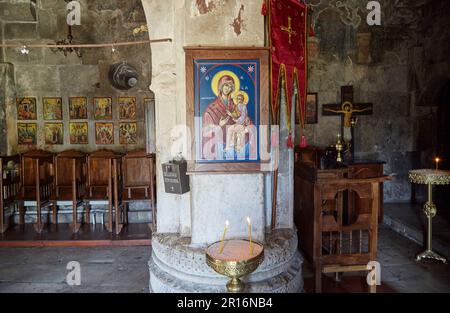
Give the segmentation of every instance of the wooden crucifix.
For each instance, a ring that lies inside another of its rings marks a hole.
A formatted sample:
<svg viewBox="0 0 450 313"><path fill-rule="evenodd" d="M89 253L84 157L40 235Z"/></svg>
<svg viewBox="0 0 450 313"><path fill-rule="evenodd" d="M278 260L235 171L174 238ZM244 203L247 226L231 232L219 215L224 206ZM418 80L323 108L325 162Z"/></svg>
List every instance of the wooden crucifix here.
<svg viewBox="0 0 450 313"><path fill-rule="evenodd" d="M322 116L333 116L340 115L342 119L341 131L342 137L347 144L347 150L346 152L350 154L349 159L353 161L354 155L354 127L358 119L354 116L361 115L373 115L373 103L353 103L353 86L341 86L341 104L324 104L322 110Z"/></svg>

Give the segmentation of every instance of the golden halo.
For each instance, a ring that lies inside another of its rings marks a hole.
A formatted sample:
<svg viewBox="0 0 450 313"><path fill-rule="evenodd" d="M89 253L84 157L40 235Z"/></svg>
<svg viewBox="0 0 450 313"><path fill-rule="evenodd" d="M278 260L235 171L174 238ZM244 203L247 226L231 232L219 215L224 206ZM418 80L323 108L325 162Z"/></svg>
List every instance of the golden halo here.
<svg viewBox="0 0 450 313"><path fill-rule="evenodd" d="M217 97L219 93L218 90L218 83L223 76L230 76L233 78L235 85L234 92L232 93L232 97L234 96L236 92L240 90L240 81L237 75L234 73L230 71L226 70L218 72L214 77L213 77L211 85L212 90Z"/></svg>
<svg viewBox="0 0 450 313"><path fill-rule="evenodd" d="M342 110L344 110L345 106L348 105L350 106L350 109L353 109L353 105L350 101L346 101L342 103Z"/></svg>
<svg viewBox="0 0 450 313"><path fill-rule="evenodd" d="M248 104L249 100L249 96L247 92L240 90L236 92L233 95L233 99L236 104L237 104L237 100L236 99L238 95L242 95L244 98L244 104Z"/></svg>

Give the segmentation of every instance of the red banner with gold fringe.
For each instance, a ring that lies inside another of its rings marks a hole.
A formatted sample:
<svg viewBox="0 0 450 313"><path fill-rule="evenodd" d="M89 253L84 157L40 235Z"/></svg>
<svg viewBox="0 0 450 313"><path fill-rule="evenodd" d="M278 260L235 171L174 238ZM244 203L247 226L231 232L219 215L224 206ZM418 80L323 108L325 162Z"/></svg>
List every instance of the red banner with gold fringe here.
<svg viewBox="0 0 450 313"><path fill-rule="evenodd" d="M272 116L274 123L280 123L279 112L279 108L282 88L285 90L285 96L287 125L290 133L288 140L288 146L293 148L291 115L292 109L292 99L294 91L294 84L296 84L298 89L299 95L295 104L300 117L301 123L304 127L307 85L307 52L306 48L307 32L307 6L297 0L268 0L268 6L264 2L262 13L268 13L269 17L269 34L271 50L272 104Z"/></svg>

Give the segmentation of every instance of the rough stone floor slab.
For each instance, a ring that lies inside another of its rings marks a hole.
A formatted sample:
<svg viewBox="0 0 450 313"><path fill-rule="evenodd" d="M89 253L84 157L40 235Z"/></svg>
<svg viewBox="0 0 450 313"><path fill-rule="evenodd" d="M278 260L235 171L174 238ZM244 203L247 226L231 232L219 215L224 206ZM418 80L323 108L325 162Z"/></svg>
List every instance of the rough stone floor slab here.
<svg viewBox="0 0 450 313"><path fill-rule="evenodd" d="M379 229L378 248L378 261L381 265L381 278L383 287L378 288L380 292L400 292L405 293L412 292L435 293L439 292L444 293L450 292L450 266L439 262L427 260L418 263L414 260L417 253L422 251L423 249L420 245L395 232L383 224ZM339 289L332 285L328 291L324 288L324 292L334 292L338 290L350 292L366 292L368 289L361 289L365 280L366 273L345 273L341 283L345 286ZM309 264L305 261L304 268L305 285L309 285L305 282L312 279L313 275ZM361 276L360 280L353 280L354 276Z"/></svg>
<svg viewBox="0 0 450 313"><path fill-rule="evenodd" d="M427 221L422 208L423 204L399 203L388 203L384 205L384 224L393 230L406 237L420 244L426 243L427 225ZM450 259L450 211L448 207L446 208L438 207L437 215L433 219L432 234L433 232L433 249Z"/></svg>
<svg viewBox="0 0 450 313"><path fill-rule="evenodd" d="M108 292L133 293L148 292L148 286L149 276L147 263L150 257L151 247L110 247L108 248L0 248L0 292ZM382 283L389 286L388 290L399 292L450 292L450 266L428 260L417 264L414 260L414 255L422 249L418 244L398 234L385 226L381 226L379 233L379 256L378 260L382 266ZM69 271L65 268L70 261L78 261L81 266L81 286L69 286L66 282L66 277ZM304 266L304 275L306 280L312 277L310 266L305 261ZM347 288L348 291L365 292L354 288ZM349 273L344 275L343 279L345 283L346 275L356 275Z"/></svg>
<svg viewBox="0 0 450 313"><path fill-rule="evenodd" d="M151 253L151 246L138 247L70 248L0 248L0 292L55 292L82 293L86 292L107 293L111 292L130 293L148 292L148 286L149 276L147 263ZM70 271L65 268L70 261L76 261L80 263L81 269L81 286L69 286L66 281L66 277Z"/></svg>

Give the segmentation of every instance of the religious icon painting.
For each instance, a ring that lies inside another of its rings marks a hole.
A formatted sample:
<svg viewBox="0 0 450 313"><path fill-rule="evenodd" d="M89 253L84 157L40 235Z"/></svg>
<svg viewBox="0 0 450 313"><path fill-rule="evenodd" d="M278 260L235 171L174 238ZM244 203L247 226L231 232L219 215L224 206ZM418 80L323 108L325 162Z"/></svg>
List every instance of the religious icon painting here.
<svg viewBox="0 0 450 313"><path fill-rule="evenodd" d="M18 134L18 144L21 145L36 145L37 143L37 124L35 123L19 123L17 124Z"/></svg>
<svg viewBox="0 0 450 313"><path fill-rule="evenodd" d="M136 97L120 97L118 98L119 110L119 119L122 120L135 120L136 118Z"/></svg>
<svg viewBox="0 0 450 313"><path fill-rule="evenodd" d="M94 119L97 120L111 120L113 119L112 108L112 98L108 97L95 97L94 100Z"/></svg>
<svg viewBox="0 0 450 313"><path fill-rule="evenodd" d="M87 105L87 98L85 97L70 97L69 100L69 116L71 120L86 119L88 118Z"/></svg>
<svg viewBox="0 0 450 313"><path fill-rule="evenodd" d="M96 144L99 145L110 145L114 144L114 127L113 123L95 123L95 132Z"/></svg>
<svg viewBox="0 0 450 313"><path fill-rule="evenodd" d="M63 145L64 143L64 138L63 123L45 123L44 127L45 137L45 144L48 145Z"/></svg>
<svg viewBox="0 0 450 313"><path fill-rule="evenodd" d="M119 140L120 144L136 144L138 143L137 134L137 123L120 123L119 126Z"/></svg>
<svg viewBox="0 0 450 313"><path fill-rule="evenodd" d="M37 120L37 115L36 98L30 97L26 97L22 98L18 98L16 99L17 109L17 119L20 120Z"/></svg>
<svg viewBox="0 0 450 313"><path fill-rule="evenodd" d="M62 120L63 118L62 99L60 98L43 98L43 116L44 120Z"/></svg>
<svg viewBox="0 0 450 313"><path fill-rule="evenodd" d="M192 146L195 153L192 159L196 162L190 166L190 170L197 171L208 171L259 170L262 161L260 143L268 138L260 138L261 132L260 125L268 125L268 50L264 48L253 48L246 50L223 48L212 49L186 48L186 64L188 64L187 95L193 95L188 100L188 114L193 114L190 125L194 140Z"/></svg>
<svg viewBox="0 0 450 313"><path fill-rule="evenodd" d="M79 123L71 122L69 124L70 144L87 144L89 143L88 134L88 124L87 122L83 122Z"/></svg>
<svg viewBox="0 0 450 313"><path fill-rule="evenodd" d="M306 111L305 119L305 123L308 124L317 124L318 122L318 94L316 93L308 93L307 96L306 103L306 107L305 111Z"/></svg>

